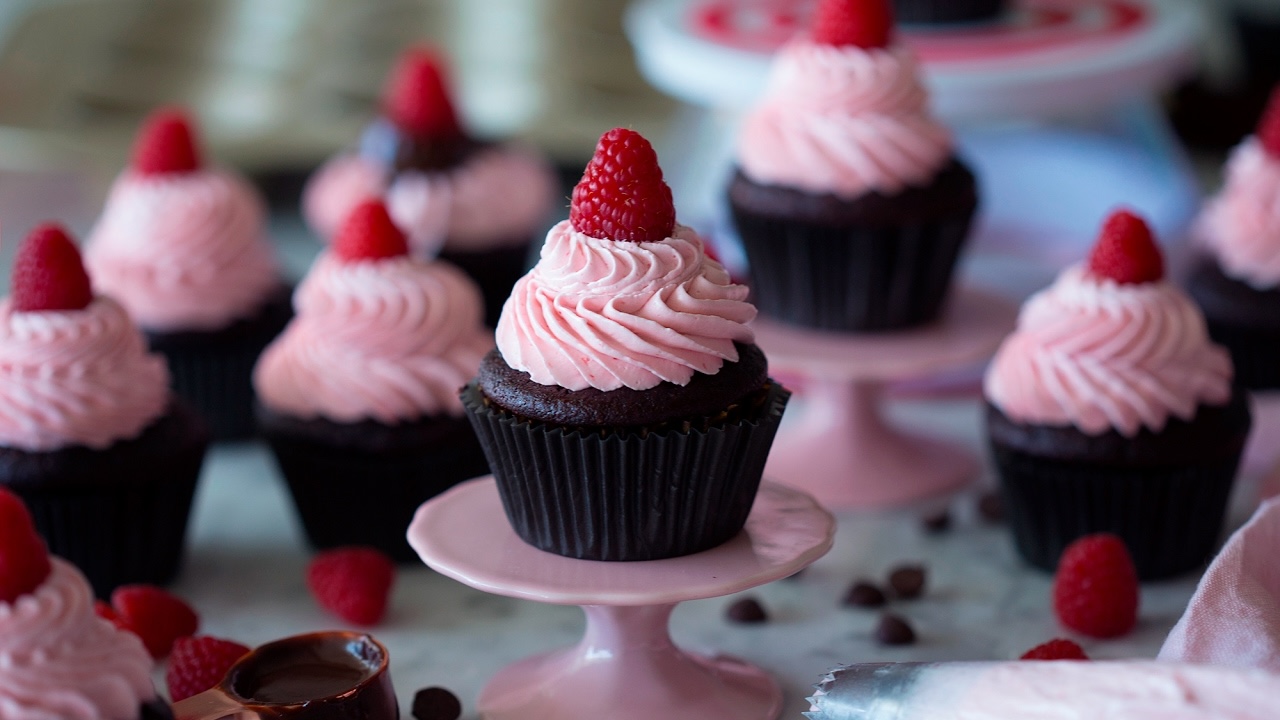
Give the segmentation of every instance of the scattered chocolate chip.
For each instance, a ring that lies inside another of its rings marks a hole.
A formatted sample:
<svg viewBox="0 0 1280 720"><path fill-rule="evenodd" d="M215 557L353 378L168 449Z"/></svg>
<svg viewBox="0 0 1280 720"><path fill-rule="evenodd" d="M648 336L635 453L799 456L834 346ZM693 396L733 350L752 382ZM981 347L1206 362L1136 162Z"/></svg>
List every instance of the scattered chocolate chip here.
<svg viewBox="0 0 1280 720"><path fill-rule="evenodd" d="M768 620L768 616L763 606L754 597L746 597L735 602L728 607L726 611L727 619L735 623L748 624L764 623Z"/></svg>
<svg viewBox="0 0 1280 720"><path fill-rule="evenodd" d="M904 618L890 613L885 613L881 618L875 632L876 640L884 645L907 645L915 642L916 636L914 631Z"/></svg>
<svg viewBox="0 0 1280 720"><path fill-rule="evenodd" d="M885 594L880 588L868 582L862 581L856 581L847 591L843 600L843 605L866 608L882 607L886 602Z"/></svg>
<svg viewBox="0 0 1280 720"><path fill-rule="evenodd" d="M890 573L888 580L889 585L896 597L902 599L914 599L919 597L923 594L926 582L926 571L922 565L903 565L893 569Z"/></svg>
<svg viewBox="0 0 1280 720"><path fill-rule="evenodd" d="M949 511L945 509L936 513L925 516L921 519L922 526L925 531L930 534L938 534L946 532L951 528L951 516Z"/></svg>
<svg viewBox="0 0 1280 720"><path fill-rule="evenodd" d="M417 720L458 720L462 713L462 706L457 696L445 688L437 687L429 687L420 690L415 694L412 707L412 715Z"/></svg>
<svg viewBox="0 0 1280 720"><path fill-rule="evenodd" d="M979 513L983 520L988 523L994 524L1003 523L1005 516L1003 499L999 492L992 491L983 494L980 498L978 504Z"/></svg>

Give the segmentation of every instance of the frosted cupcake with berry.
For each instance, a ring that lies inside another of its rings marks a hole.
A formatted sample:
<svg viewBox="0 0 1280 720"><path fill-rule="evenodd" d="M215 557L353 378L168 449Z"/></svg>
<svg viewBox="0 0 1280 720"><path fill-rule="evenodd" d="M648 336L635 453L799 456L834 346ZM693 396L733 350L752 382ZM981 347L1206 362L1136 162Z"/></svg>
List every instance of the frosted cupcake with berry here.
<svg viewBox="0 0 1280 720"><path fill-rule="evenodd" d="M1280 90L1276 90L1256 132L1234 150L1227 165L1225 187L1207 203L1193 231L1205 254L1188 276L1187 289L1205 313L1211 336L1230 350L1241 384L1250 389L1280 389Z"/></svg>
<svg viewBox="0 0 1280 720"><path fill-rule="evenodd" d="M81 567L102 597L118 585L136 582L163 584L173 579L181 564L189 511L208 439L204 423L172 395L164 357L147 352L145 340L121 305L112 298L94 294L75 245L58 225L37 227L18 249L13 269L11 296L0 302L0 485L24 498L54 552Z"/></svg>
<svg viewBox="0 0 1280 720"><path fill-rule="evenodd" d="M775 56L765 95L742 124L736 152L737 167L728 190L731 211L748 259L753 298L763 314L788 323L826 330L852 332L893 330L926 324L938 316L951 286L953 273L978 203L975 177L955 154L950 132L931 116L915 60L907 49L895 41L889 0L821 0L811 34L785 45Z"/></svg>
<svg viewBox="0 0 1280 720"><path fill-rule="evenodd" d="M1016 330L1002 345L986 373L987 427L1017 546L1026 561L1052 570L1065 546L1082 535L1108 531L1121 537L1130 549L1142 579L1164 578L1194 569L1212 557L1251 420L1246 394L1235 386L1231 361L1226 350L1210 341L1203 317L1190 298L1164 278L1163 259L1144 220L1122 210L1109 217L1086 263L1066 269L1052 286L1029 299L1022 309Z"/></svg>
<svg viewBox="0 0 1280 720"><path fill-rule="evenodd" d="M536 267L516 284L497 327L497 348L486 357L476 380L461 395L489 459L507 515L519 536L536 547L565 556L601 560L647 560L689 554L717 546L740 532L753 503L767 456L789 393L767 377L767 364L748 325L757 312L746 300L747 288L733 283L724 268L706 255L702 239L692 230L676 223L672 197L651 145L635 132L618 128L603 135L572 197L570 218L550 229Z"/></svg>
<svg viewBox="0 0 1280 720"><path fill-rule="evenodd" d="M151 680L152 659L138 637L95 615L93 593L84 576L70 563L58 557L50 557L25 507L16 496L0 488L0 700L0 719L9 720L167 720L173 717L168 705L157 695Z"/></svg>
<svg viewBox="0 0 1280 720"><path fill-rule="evenodd" d="M220 440L246 437L253 432L251 369L262 348L282 329L290 315L289 290L280 273L265 228L265 208L258 194L245 180L227 170L205 167L188 116L181 110L163 110L152 115L141 129L131 165L115 180L102 215L87 242L85 257L98 291L119 300L146 334L150 347L168 359L175 391L194 405Z"/></svg>
<svg viewBox="0 0 1280 720"><path fill-rule="evenodd" d="M342 154L327 162L308 183L303 196L303 216L321 238L329 241L358 202L372 196L385 198L393 218L407 234L413 254L423 257L440 256L460 267L480 284L486 308L486 324L492 327L512 285L526 270L533 241L544 228L555 205L559 185L547 161L530 149L514 144L483 141L472 137L461 124L439 57L428 50L416 47L403 54L386 87L382 115L366 128L356 152Z"/></svg>
<svg viewBox="0 0 1280 720"><path fill-rule="evenodd" d="M298 315L263 354L254 372L262 431L287 482L311 544L319 548L358 544L374 546L401 562L417 561L404 535L418 505L458 482L488 473L488 467L457 394L476 372L482 357L494 346L492 333L483 326L480 291L466 275L449 263L410 257L405 236L394 224L381 200L368 200L356 206L331 247L320 255L294 296Z"/></svg>

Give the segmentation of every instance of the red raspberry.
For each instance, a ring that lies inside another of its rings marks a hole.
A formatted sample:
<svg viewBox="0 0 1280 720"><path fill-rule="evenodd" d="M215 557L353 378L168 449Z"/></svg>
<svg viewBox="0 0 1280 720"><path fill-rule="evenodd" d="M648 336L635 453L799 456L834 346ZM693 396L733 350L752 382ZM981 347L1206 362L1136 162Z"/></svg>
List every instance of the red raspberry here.
<svg viewBox="0 0 1280 720"><path fill-rule="evenodd" d="M602 136L580 181L573 190L570 211L570 220L574 230L595 238L635 242L659 241L671 235L675 224L675 211L671 191L665 182L655 152L648 140L631 129L615 128Z"/></svg>
<svg viewBox="0 0 1280 720"><path fill-rule="evenodd" d="M1110 279L1120 284L1137 284L1160 281L1164 276L1164 264L1161 251L1155 242L1150 229L1142 218L1126 210L1120 210L1112 214L1105 222L1099 237L1088 258L1087 265L1088 272L1097 277Z"/></svg>
<svg viewBox="0 0 1280 720"><path fill-rule="evenodd" d="M90 280L84 268L80 252L62 227L54 223L47 223L36 227L19 247L13 265L11 285L12 306L14 310L28 312L83 309L89 305L93 298Z"/></svg>
<svg viewBox="0 0 1280 720"><path fill-rule="evenodd" d="M166 680L171 702L178 702L210 689L220 683L230 668L241 658L250 652L250 648L235 642L208 636L193 636L178 639L174 644L166 673Z"/></svg>
<svg viewBox="0 0 1280 720"><path fill-rule="evenodd" d="M889 0L820 0L813 23L813 38L817 43L836 46L854 46L867 49L887 47L892 41L894 25L893 12Z"/></svg>
<svg viewBox="0 0 1280 720"><path fill-rule="evenodd" d="M333 241L333 251L338 258L345 262L356 262L404 256L409 252L406 237L393 222L383 202L376 199L369 199L358 204L347 217Z"/></svg>
<svg viewBox="0 0 1280 720"><path fill-rule="evenodd" d="M403 131L415 137L425 139L445 139L458 137L463 134L445 77L443 60L437 53L425 48L412 48L403 54L389 81L385 92L384 111L389 119Z"/></svg>
<svg viewBox="0 0 1280 720"><path fill-rule="evenodd" d="M177 639L194 635L199 627L199 617L184 600L156 586L137 584L117 588L112 595L112 604L118 616L117 626L139 636L152 656L157 659L168 655Z"/></svg>
<svg viewBox="0 0 1280 720"><path fill-rule="evenodd" d="M1136 572L1128 549L1119 537L1105 532L1080 538L1067 547L1061 557L1053 586L1053 605L1060 622L1066 627L1091 637L1112 638L1126 634L1136 626L1139 603L1139 586Z"/></svg>
<svg viewBox="0 0 1280 720"><path fill-rule="evenodd" d="M186 111L180 108L165 108L150 115L143 124L134 146L132 166L134 170L144 175L187 173L197 170L201 167L200 153L195 143L192 122Z"/></svg>
<svg viewBox="0 0 1280 720"><path fill-rule="evenodd" d="M1259 121L1256 133L1265 151L1273 158L1280 159L1280 86L1277 86L1273 91L1266 108Z"/></svg>
<svg viewBox="0 0 1280 720"><path fill-rule="evenodd" d="M100 600L95 600L93 609L95 614L99 617L110 622L119 627L120 620L120 616L111 605L104 601Z"/></svg>
<svg viewBox="0 0 1280 720"><path fill-rule="evenodd" d="M307 584L319 604L348 622L360 625L375 625L384 617L395 576L395 566L387 556L373 548L361 547L346 547L321 552L312 560L307 570Z"/></svg>
<svg viewBox="0 0 1280 720"><path fill-rule="evenodd" d="M1019 659L1023 660L1090 660L1083 649L1076 643L1070 640L1058 638L1036 646L1024 653Z"/></svg>
<svg viewBox="0 0 1280 720"><path fill-rule="evenodd" d="M51 572L49 556L43 540L36 531L29 511L20 498L7 490L0 488L0 603L11 603L20 597L34 592L45 580Z"/></svg>

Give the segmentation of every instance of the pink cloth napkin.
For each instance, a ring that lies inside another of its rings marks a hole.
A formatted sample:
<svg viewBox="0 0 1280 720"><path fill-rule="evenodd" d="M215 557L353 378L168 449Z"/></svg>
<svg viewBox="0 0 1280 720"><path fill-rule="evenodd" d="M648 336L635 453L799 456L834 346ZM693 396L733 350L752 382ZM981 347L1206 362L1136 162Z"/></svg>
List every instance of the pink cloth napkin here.
<svg viewBox="0 0 1280 720"><path fill-rule="evenodd" d="M1203 577L1185 613L1171 632L1159 654L1161 660L1254 667L1280 673L1280 498L1274 498L1263 504L1250 521L1233 535Z"/></svg>

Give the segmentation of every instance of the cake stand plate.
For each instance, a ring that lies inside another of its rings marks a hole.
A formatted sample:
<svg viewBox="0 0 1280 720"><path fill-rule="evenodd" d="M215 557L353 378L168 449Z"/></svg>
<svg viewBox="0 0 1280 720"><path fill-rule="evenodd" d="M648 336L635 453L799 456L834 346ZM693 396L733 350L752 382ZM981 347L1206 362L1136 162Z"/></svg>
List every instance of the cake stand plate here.
<svg viewBox="0 0 1280 720"><path fill-rule="evenodd" d="M1014 327L1017 306L1000 296L970 288L956 289L941 319L928 327L900 332L859 335L821 332L760 319L754 325L757 341L767 354L772 369L803 375L803 415L780 428L766 467L766 476L813 494L827 507L838 509L875 509L912 504L959 490L977 475L979 464L973 455L949 444L893 428L883 420L881 402L883 382L917 377L987 358Z"/></svg>
<svg viewBox="0 0 1280 720"><path fill-rule="evenodd" d="M680 650L670 639L667 622L676 603L731 594L794 574L829 551L835 531L834 518L804 493L772 483L763 483L744 531L724 545L693 555L663 560L624 563L577 560L538 550L517 537L507 521L494 480L485 478L466 482L422 505L408 531L408 540L428 567L485 592L547 603L583 606L588 621L584 637L576 646L526 659L500 671L481 692L478 705L484 720L651 720L658 717L667 720L774 720L781 710L782 696L778 683L765 672L735 657L697 655Z"/></svg>

